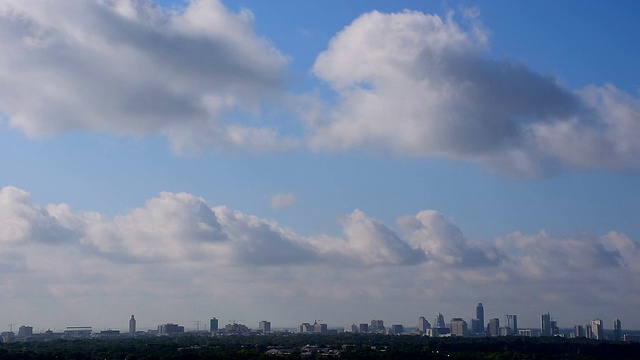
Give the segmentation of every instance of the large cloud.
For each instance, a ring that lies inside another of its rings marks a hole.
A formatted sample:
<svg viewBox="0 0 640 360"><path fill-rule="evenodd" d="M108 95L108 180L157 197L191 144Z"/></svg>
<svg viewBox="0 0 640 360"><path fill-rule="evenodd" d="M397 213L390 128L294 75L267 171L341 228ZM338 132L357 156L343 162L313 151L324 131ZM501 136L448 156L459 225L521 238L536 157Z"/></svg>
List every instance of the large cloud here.
<svg viewBox="0 0 640 360"><path fill-rule="evenodd" d="M359 148L412 156L444 156L488 163L509 173L524 176L540 175L559 167L578 168L637 169L640 149L635 140L640 134L640 105L637 99L610 85L601 88L594 86L578 91L569 90L552 78L543 76L523 65L506 59L492 60L486 32L474 19L458 24L453 17L444 18L413 11L389 14L373 12L362 15L334 37L326 50L318 56L312 71L339 93L339 104L325 114L307 120L312 132L310 141L313 148L340 151Z"/></svg>
<svg viewBox="0 0 640 360"><path fill-rule="evenodd" d="M487 265L494 265L498 263L502 255L493 247L480 244L471 244L464 236L458 226L448 220L439 212L432 210L420 211L416 216L406 216L398 219L398 224L406 233L407 237L415 247L422 249L432 260L440 264L467 267L473 267Z"/></svg>
<svg viewBox="0 0 640 360"><path fill-rule="evenodd" d="M129 134L162 133L168 135L174 147L180 149L194 144L225 147L270 148L284 145L271 127L253 128L241 123L226 124L222 119L226 113L239 109L255 113L262 101L279 93L284 81L285 57L253 32L252 26L253 18L250 12L231 13L218 1L193 0L184 9L173 11L164 10L145 0L87 1L50 2L45 0L24 2L1 0L0 5L0 41L3 45L3 55L0 59L0 111L7 114L10 127L20 129L30 136L46 136L73 129Z"/></svg>
<svg viewBox="0 0 640 360"><path fill-rule="evenodd" d="M324 234L305 236L267 219L230 210L223 206L211 207L204 199L185 193L161 193L141 206L111 218L97 213L75 211L65 204L38 205L27 191L5 186L0 193L0 267L7 276L0 277L0 297L24 318L34 315L55 322L53 314L64 313L67 318L107 322L126 305L160 321L168 308L190 319L215 300L217 311L242 311L262 319L266 312L272 320L297 322L321 312L334 314L336 308L342 309L333 317L322 316L327 322L342 325L346 316L360 316L348 321L365 321L379 312L404 319L414 319L426 309L452 312L480 301L508 311L523 311L523 321L538 321L537 312L564 311L564 321L583 323L586 311L602 311L608 316L624 317L640 304L640 246L637 241L615 231L601 236L586 235L555 237L543 231L533 235L513 233L489 242L475 242L468 239L456 224L437 211L429 210L398 218L399 232L357 209L342 219L343 237ZM270 302L257 304L254 300L266 298ZM130 314L127 308L122 315L125 321ZM102 310L96 313L96 303Z"/></svg>

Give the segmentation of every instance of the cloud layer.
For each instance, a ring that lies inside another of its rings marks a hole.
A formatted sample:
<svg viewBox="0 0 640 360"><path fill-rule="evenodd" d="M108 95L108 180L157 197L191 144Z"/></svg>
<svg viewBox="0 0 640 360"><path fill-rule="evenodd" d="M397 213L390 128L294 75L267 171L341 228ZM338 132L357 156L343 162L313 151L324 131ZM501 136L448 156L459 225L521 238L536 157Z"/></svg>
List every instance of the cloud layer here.
<svg viewBox="0 0 640 360"><path fill-rule="evenodd" d="M446 157L481 163L515 176L541 176L563 169L637 170L640 157L640 100L610 84L574 90L513 60L493 58L487 31L470 11L460 20L453 14L443 17L414 11L386 14L375 11L361 15L334 37L313 65L312 72L339 96L336 105L316 97L308 108L309 97L286 94L288 58L253 31L253 16L247 9L233 14L218 1L194 0L179 9L165 10L143 0L50 3L46 1L17 2L5 0L0 1L0 37L5 55L0 60L0 114L4 114L11 128L19 129L31 137L49 136L76 129L130 135L165 134L176 151L189 151L209 147L261 152L295 147L305 142L311 149L325 151L361 150L414 157ZM282 106L293 101L306 110L299 120L306 125L306 133L290 129L293 123L251 122L247 119L261 118L261 105Z"/></svg>
<svg viewBox="0 0 640 360"><path fill-rule="evenodd" d="M357 150L414 157L444 157L479 162L514 176L541 176L563 169L638 170L640 155L640 100L610 84L574 90L515 61L493 57L487 31L473 12L465 12L460 20L453 13L445 17L413 11L387 14L374 11L360 16L333 37L326 50L319 54L311 71L338 95L335 105L320 97L287 93L288 58L253 31L253 15L247 9L233 14L218 1L193 0L180 9L166 10L142 0L52 3L45 1L20 2L1 0L0 5L0 37L5 55L0 60L0 113L6 117L9 126L32 137L49 136L75 129L129 135L165 134L176 151L189 151L209 147L259 152L291 148L305 143L310 149L335 152ZM306 130L302 131L292 122L256 121L265 103L286 113L285 107L304 108L303 115L290 113L286 116L298 117Z"/></svg>
<svg viewBox="0 0 640 360"><path fill-rule="evenodd" d="M39 301L49 301L48 307L55 306L95 317L99 321L108 321L93 312L94 302L117 299L135 309L156 298L167 299L148 309L150 318L164 312L177 301L189 309L212 297L221 303L217 311L232 312L253 303L233 300L238 296L256 300L267 293L272 301L252 311L267 312L281 321L301 320L308 311L321 311L322 306L345 305L344 313L329 321L339 321L350 313L384 311L399 317L414 318L414 311L424 311L422 303L425 298L442 309L477 302L478 298L503 306L566 310L571 319L580 319L573 305L579 299L584 306L593 306L613 317L618 308L636 308L640 299L640 244L616 231L600 236L554 237L543 231L532 235L512 233L488 243L468 240L457 225L437 211L427 210L398 218L397 231L357 209L342 218L343 234L337 237L326 234L305 236L267 219L230 210L223 206L211 207L204 199L185 193L162 193L142 206L111 218L93 212L77 212L63 204L41 205L34 203L28 191L6 186L0 192L0 267L7 276L0 278L2 297L9 303L21 303L25 309L21 316L28 318ZM407 294L405 311L384 310L397 293ZM368 299L366 307L354 308L352 302ZM297 308L290 315L276 315L284 308ZM29 284L30 293L24 293L24 284Z"/></svg>

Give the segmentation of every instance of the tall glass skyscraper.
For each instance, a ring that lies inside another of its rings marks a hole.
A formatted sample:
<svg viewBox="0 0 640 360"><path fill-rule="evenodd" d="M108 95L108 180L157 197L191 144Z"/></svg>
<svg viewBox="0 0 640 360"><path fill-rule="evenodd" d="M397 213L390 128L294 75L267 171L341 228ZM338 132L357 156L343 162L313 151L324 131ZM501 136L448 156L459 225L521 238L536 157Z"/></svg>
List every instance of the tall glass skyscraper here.
<svg viewBox="0 0 640 360"><path fill-rule="evenodd" d="M540 336L551 336L553 335L552 330L551 318L549 313L541 315L541 332Z"/></svg>
<svg viewBox="0 0 640 360"><path fill-rule="evenodd" d="M476 307L476 319L478 320L479 324L479 329L476 330L479 332L484 332L484 327L486 326L484 318L484 312L483 305L482 303L478 303Z"/></svg>

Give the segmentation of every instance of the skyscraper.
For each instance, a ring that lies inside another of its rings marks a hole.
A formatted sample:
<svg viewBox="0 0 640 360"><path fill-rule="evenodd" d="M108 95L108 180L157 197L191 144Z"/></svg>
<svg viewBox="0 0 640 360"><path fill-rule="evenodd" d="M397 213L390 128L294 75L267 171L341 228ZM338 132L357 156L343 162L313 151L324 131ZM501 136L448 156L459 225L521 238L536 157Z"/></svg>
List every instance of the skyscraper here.
<svg viewBox="0 0 640 360"><path fill-rule="evenodd" d="M446 327L445 321L444 320L444 316L440 313L438 313L435 317L434 321L435 325L435 327L442 328Z"/></svg>
<svg viewBox="0 0 640 360"><path fill-rule="evenodd" d="M541 331L540 336L552 336L552 333L551 318L549 313L541 315Z"/></svg>
<svg viewBox="0 0 640 360"><path fill-rule="evenodd" d="M136 330L136 321L133 314L131 317L129 321L129 333L131 334L135 334Z"/></svg>
<svg viewBox="0 0 640 360"><path fill-rule="evenodd" d="M217 333L219 328L218 319L215 317L214 317L210 319L210 332L213 333Z"/></svg>
<svg viewBox="0 0 640 360"><path fill-rule="evenodd" d="M372 332L381 332L385 330L385 328L383 320L379 320L373 319L370 324L371 324L371 326L369 330Z"/></svg>
<svg viewBox="0 0 640 360"><path fill-rule="evenodd" d="M419 330L421 334L425 334L427 329L430 329L431 327L430 323L428 322L424 316L421 316L418 321L418 330Z"/></svg>
<svg viewBox="0 0 640 360"><path fill-rule="evenodd" d="M616 341L621 341L622 339L622 335L621 322L619 319L615 319L613 322L613 340Z"/></svg>
<svg viewBox="0 0 640 360"><path fill-rule="evenodd" d="M499 329L500 327L498 318L491 318L487 327L487 333L491 336L499 336Z"/></svg>
<svg viewBox="0 0 640 360"><path fill-rule="evenodd" d="M602 320L600 318L596 318L590 322L591 328L592 337L593 339L602 340L604 339L604 332Z"/></svg>
<svg viewBox="0 0 640 360"><path fill-rule="evenodd" d="M265 334L271 331L271 323L268 321L260 321L259 324L259 331L260 329L262 333Z"/></svg>
<svg viewBox="0 0 640 360"><path fill-rule="evenodd" d="M476 307L476 319L478 319L479 325L479 329L477 329L477 333L483 332L483 329L485 325L484 312L483 305L482 303L478 303Z"/></svg>
<svg viewBox="0 0 640 360"><path fill-rule="evenodd" d="M452 335L459 336L466 336L468 331L468 327L466 321L465 321L461 318L453 318L450 323L450 332Z"/></svg>
<svg viewBox="0 0 640 360"><path fill-rule="evenodd" d="M506 327L509 328L508 333L509 331L509 335L518 335L517 315L510 314L506 314L508 315L505 315L506 321Z"/></svg>

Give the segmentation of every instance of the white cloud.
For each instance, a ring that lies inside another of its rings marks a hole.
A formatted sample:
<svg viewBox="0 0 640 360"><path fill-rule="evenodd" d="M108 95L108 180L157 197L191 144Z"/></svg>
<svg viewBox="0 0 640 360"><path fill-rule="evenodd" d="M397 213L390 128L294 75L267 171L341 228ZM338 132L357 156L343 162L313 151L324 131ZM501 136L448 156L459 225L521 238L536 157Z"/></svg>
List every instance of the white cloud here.
<svg viewBox="0 0 640 360"><path fill-rule="evenodd" d="M13 312L11 316L29 321L36 314L40 321L97 321L99 325L114 326L113 319L121 316L125 322L133 311L153 320L151 327L161 322L168 311L190 320L196 316L208 316L212 300L220 313L271 319L293 325L309 316L323 316L326 322L363 321L380 313L404 323L428 311L452 312L481 300L505 311L523 311L523 322L530 312L562 311L566 326L584 321L581 316L624 317L637 307L640 296L640 244L625 235L614 231L599 237L587 235L555 237L543 231L533 235L513 233L489 242L474 242L466 238L457 225L437 211L427 210L397 219L400 234L357 209L342 219L343 237L334 237L324 234L305 237L270 220L230 210L223 206L211 207L204 199L185 193L162 193L139 207L111 218L97 213L78 212L63 204L38 205L34 203L27 191L5 186L0 192L0 268L12 276L0 278L0 296ZM601 311L595 315L584 311Z"/></svg>
<svg viewBox="0 0 640 360"><path fill-rule="evenodd" d="M245 10L236 14L229 11L218 1L193 0L183 9L169 11L155 6L151 1L97 1L52 3L48 1L19 2L2 0L0 4L0 38L5 56L0 59L0 110L8 116L8 126L24 131L30 137L49 136L73 129L134 135L165 133L177 151L206 146L229 148L245 148L252 139L260 140L259 149L280 147L278 134L269 128L255 128L239 122L227 123L224 118L230 111L256 113L264 100L277 98L283 86L287 59L253 31L253 15Z"/></svg>
<svg viewBox="0 0 640 360"><path fill-rule="evenodd" d="M381 153L389 152L405 156L441 156L483 162L516 176L538 176L560 168L586 169L601 168L618 170L638 168L640 151L635 140L640 133L640 100L610 85L603 87L591 86L578 91L569 90L552 78L541 75L521 64L506 59L492 60L486 30L474 19L459 24L452 15L447 18L410 11L388 14L373 12L360 16L331 40L327 49L317 57L312 71L339 94L338 105L307 121L310 131L310 146L316 149L339 151L362 148Z"/></svg>
<svg viewBox="0 0 640 360"><path fill-rule="evenodd" d="M297 201L297 196L293 193L279 193L274 195L270 199L270 203L272 208L277 209L281 209L291 207L295 205Z"/></svg>
<svg viewBox="0 0 640 360"><path fill-rule="evenodd" d="M413 246L422 249L427 255L429 260L440 264L463 267L496 266L503 256L494 247L480 244L472 244L464 237L459 227L447 219L439 212L432 210L425 210L420 212L415 216L406 216L398 219L398 224L403 230Z"/></svg>
<svg viewBox="0 0 640 360"><path fill-rule="evenodd" d="M406 265L417 264L425 261L425 255L422 251L412 248L391 230L380 222L367 216L363 211L356 210L343 218L343 232L347 238L334 238L324 235L316 236L309 239L315 248L328 259L345 259L346 263L361 264L368 266L385 265Z"/></svg>

